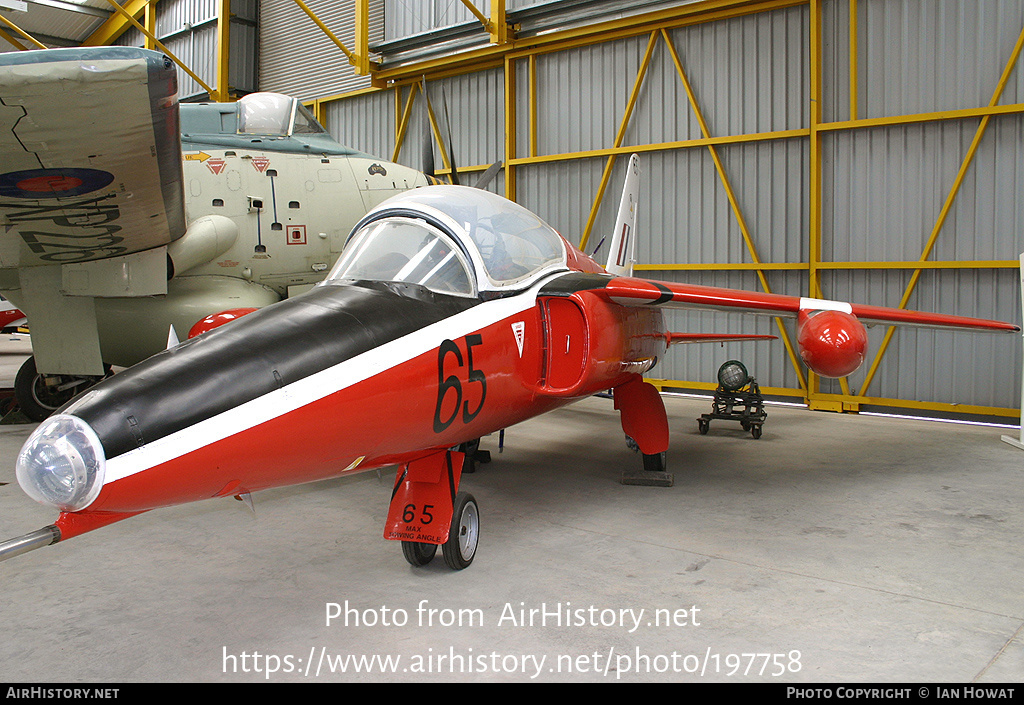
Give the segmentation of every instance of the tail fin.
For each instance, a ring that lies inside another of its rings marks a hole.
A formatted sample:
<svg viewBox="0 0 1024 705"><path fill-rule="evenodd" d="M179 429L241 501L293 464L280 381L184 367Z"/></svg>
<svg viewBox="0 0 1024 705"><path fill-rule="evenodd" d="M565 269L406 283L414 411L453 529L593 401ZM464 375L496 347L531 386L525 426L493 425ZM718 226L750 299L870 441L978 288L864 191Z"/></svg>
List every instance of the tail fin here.
<svg viewBox="0 0 1024 705"><path fill-rule="evenodd" d="M606 269L609 273L621 276L631 276L635 259L635 228L639 181L639 156L633 153L630 158L615 226L610 244Z"/></svg>

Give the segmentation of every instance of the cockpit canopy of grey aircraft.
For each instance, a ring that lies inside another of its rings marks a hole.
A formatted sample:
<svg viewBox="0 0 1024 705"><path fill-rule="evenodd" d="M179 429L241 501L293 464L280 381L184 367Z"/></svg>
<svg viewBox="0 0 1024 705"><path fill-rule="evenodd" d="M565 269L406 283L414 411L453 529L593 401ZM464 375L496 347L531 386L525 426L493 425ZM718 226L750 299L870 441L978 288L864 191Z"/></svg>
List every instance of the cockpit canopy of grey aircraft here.
<svg viewBox="0 0 1024 705"><path fill-rule="evenodd" d="M278 93L260 92L244 96L234 103L181 103L179 107L183 143L191 148L206 146L222 149L249 149L310 154L322 154L352 156L369 156L338 143L315 118L312 113L295 98Z"/></svg>
<svg viewBox="0 0 1024 705"><path fill-rule="evenodd" d="M294 134L319 134L327 132L316 120L312 113L296 99L282 94L267 92L248 94L237 101L238 126L237 130L239 134L285 137Z"/></svg>
<svg viewBox="0 0 1024 705"><path fill-rule="evenodd" d="M325 283L354 279L404 282L420 285L440 293L475 298L487 292L507 292L523 290L550 273L568 269L566 245L557 232L530 211L495 194L480 189L458 186L432 186L412 190L389 199L373 210L355 227L339 259Z"/></svg>

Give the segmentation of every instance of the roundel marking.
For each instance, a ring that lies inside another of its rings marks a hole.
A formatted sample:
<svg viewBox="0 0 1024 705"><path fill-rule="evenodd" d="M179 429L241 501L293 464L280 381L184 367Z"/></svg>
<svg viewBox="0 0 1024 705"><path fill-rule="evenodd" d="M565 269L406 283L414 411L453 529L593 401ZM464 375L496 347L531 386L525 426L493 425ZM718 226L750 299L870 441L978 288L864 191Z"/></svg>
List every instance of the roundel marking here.
<svg viewBox="0 0 1024 705"><path fill-rule="evenodd" d="M33 169L0 174L0 197L8 197L32 199L40 199L70 197L91 193L108 185L114 180L114 176L106 171L83 168L67 168L63 169Z"/></svg>

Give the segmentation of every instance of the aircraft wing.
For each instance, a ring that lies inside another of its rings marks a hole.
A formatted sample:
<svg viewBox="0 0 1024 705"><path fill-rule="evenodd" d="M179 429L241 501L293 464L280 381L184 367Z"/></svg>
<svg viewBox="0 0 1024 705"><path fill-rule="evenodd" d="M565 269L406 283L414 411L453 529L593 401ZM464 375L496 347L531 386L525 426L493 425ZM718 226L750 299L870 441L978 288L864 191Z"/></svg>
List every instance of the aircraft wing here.
<svg viewBox="0 0 1024 705"><path fill-rule="evenodd" d="M5 53L0 60L0 269L76 263L125 255L165 245L181 236L186 231L175 69L168 58L157 52L125 47L93 47Z"/></svg>
<svg viewBox="0 0 1024 705"><path fill-rule="evenodd" d="M543 293L550 295L567 295L575 291L590 290L598 292L615 302L627 306L661 306L673 308L701 309L761 314L785 317L797 317L801 311L809 312L827 310L844 312L852 315L866 325L876 324L905 325L934 328L952 328L996 332L1020 332L1020 326L998 321L901 309L715 287L650 280L632 277L585 274L571 274L554 281Z"/></svg>
<svg viewBox="0 0 1024 705"><path fill-rule="evenodd" d="M903 325L934 328L958 328L996 332L1021 332L1019 326L998 321L885 307L856 304L835 301L650 280L628 277L617 277L610 280L604 291L609 298L623 305L647 305L767 314L775 316L795 317L802 311L836 310L851 314L866 325L876 324Z"/></svg>

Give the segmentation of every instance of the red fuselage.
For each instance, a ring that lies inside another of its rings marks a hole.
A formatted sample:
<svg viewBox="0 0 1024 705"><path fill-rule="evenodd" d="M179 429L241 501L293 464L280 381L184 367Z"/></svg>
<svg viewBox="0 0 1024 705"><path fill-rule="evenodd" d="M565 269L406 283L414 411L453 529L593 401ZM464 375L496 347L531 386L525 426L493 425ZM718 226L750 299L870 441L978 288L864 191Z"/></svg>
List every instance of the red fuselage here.
<svg viewBox="0 0 1024 705"><path fill-rule="evenodd" d="M106 479L98 496L85 510L62 514L64 538L97 522L158 507L312 481L405 462L478 438L588 395L623 384L650 368L666 349L667 341L660 309L622 306L591 290L572 291L573 272L565 272L522 293L436 312L416 324L423 311L447 304L417 291L358 282L324 285L307 295L249 315L117 375L69 411L91 424L106 449ZM291 358L307 353L327 331L340 341L373 328L372 309L391 319L407 317L410 325L377 332L380 344L339 352L332 364L320 364L315 350L305 369L290 372L255 341L284 336L295 350ZM265 392L213 403L218 394L261 377ZM358 302L367 293L373 300L361 308ZM196 413L196 404L206 403L208 410Z"/></svg>

